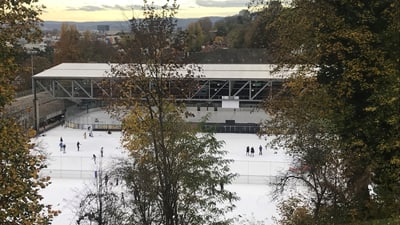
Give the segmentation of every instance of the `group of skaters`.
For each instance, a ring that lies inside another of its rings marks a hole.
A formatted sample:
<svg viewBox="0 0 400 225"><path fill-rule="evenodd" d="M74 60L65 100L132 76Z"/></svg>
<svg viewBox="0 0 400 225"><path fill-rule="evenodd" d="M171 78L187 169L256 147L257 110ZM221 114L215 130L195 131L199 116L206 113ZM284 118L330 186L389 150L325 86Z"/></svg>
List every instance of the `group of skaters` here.
<svg viewBox="0 0 400 225"><path fill-rule="evenodd" d="M60 151L63 151L61 152L66 153L66 145L63 141L63 139L64 138L60 137L60 144L59 142ZM89 126L88 129L89 137L93 137L93 132L91 126ZM80 149L81 144L78 140L76 144L77 150L78 152ZM87 134L85 131L83 135L84 139L86 139L87 135ZM101 155L103 155L103 148L101 148Z"/></svg>
<svg viewBox="0 0 400 225"><path fill-rule="evenodd" d="M246 156L249 156L254 157L255 151L254 147L247 146L246 149ZM259 149L259 155L262 155L263 149L262 145L260 145L258 149Z"/></svg>
<svg viewBox="0 0 400 225"><path fill-rule="evenodd" d="M66 153L66 145L63 141L63 139L64 138L60 137L60 144L59 142L60 151L63 151L61 152ZM81 144L79 141L76 143L77 149L78 152L80 149Z"/></svg>
<svg viewBox="0 0 400 225"><path fill-rule="evenodd" d="M103 147L101 147L100 151L100 155L102 159L104 155ZM96 161L97 157L96 154L93 154L92 157L93 160L96 165Z"/></svg>
<svg viewBox="0 0 400 225"><path fill-rule="evenodd" d="M61 152L66 153L66 144L64 142L62 137L60 137L60 141L59 145L60 149ZM76 144L77 148L77 151L81 150L80 149L81 144L78 140ZM100 153L101 158L103 158L104 154L103 146L102 148L101 146ZM96 156L97 155L93 154L92 158L95 164L96 164Z"/></svg>

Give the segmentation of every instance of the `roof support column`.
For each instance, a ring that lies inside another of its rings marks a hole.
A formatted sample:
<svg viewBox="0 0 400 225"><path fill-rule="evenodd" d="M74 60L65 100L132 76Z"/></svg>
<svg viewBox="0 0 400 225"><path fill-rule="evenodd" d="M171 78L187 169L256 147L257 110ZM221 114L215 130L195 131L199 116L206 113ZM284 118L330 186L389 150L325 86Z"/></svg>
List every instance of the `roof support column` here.
<svg viewBox="0 0 400 225"><path fill-rule="evenodd" d="M232 97L233 99L232 92L232 81L230 80L228 80L228 95L230 99Z"/></svg>
<svg viewBox="0 0 400 225"><path fill-rule="evenodd" d="M33 109L34 109L33 113L34 121L33 120L34 129L36 132L37 135L39 131L39 101L37 97L36 81L32 76L32 85L34 98L33 99Z"/></svg>

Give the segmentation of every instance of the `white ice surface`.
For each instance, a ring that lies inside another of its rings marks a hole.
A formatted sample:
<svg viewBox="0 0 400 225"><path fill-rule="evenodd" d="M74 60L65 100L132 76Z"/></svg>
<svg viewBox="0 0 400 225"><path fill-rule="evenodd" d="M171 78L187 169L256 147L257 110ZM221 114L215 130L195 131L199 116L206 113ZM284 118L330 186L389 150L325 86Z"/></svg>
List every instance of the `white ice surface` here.
<svg viewBox="0 0 400 225"><path fill-rule="evenodd" d="M100 148L104 148L104 156L102 160L103 167L111 166L112 161L127 155L122 149L120 143L120 132L113 132L109 134L104 131L93 131L93 137L88 136L88 131L84 130L56 127L33 140L49 154L49 167L42 172L52 177L50 185L42 191L45 203L53 205L54 209L61 210L61 214L54 219L52 225L64 225L75 224L74 211L79 194L93 182L94 176L94 171L100 160ZM236 192L241 199L235 203L237 207L232 214L242 221L246 220L264 222L259 224L274 224L272 218L278 216L276 209L276 202L272 201L271 192L273 188L268 182L268 180L289 168L290 158L281 151L275 152L269 149L265 150L265 146L269 139L261 138L253 134L216 134L217 139L225 141L224 149L228 151L227 158L235 160L231 166L231 171L239 174L240 178L226 188ZM256 149L254 157L246 156L245 146L252 146ZM61 136L66 146L66 153L61 152L59 146ZM263 154L259 156L258 145L263 145ZM80 151L77 151L76 142L81 142ZM97 165L92 159L93 154L97 156ZM84 139L84 131L87 135Z"/></svg>

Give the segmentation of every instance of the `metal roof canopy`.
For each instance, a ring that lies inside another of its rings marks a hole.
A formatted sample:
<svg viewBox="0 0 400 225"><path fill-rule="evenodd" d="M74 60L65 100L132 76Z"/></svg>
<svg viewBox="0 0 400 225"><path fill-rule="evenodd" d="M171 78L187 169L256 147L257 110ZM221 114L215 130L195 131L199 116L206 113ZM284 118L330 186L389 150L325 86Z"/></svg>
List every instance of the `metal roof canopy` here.
<svg viewBox="0 0 400 225"><path fill-rule="evenodd" d="M272 64L196 64L203 69L202 73L198 75L203 75L202 79L235 79L258 80L266 80L271 79L280 80L286 77L290 73L296 71L296 69L287 69L277 72L272 72L276 65ZM71 78L103 78L108 77L107 72L110 72L112 66L116 66L118 64L96 63L62 63L33 76L33 78L37 80L42 79L51 79L56 78L60 79Z"/></svg>
<svg viewBox="0 0 400 225"><path fill-rule="evenodd" d="M269 97L280 88L284 79L289 77L292 73L296 72L296 68L292 69L287 69L276 72L274 69L276 65L268 64L197 64L203 70L196 75L200 76L193 79L198 82L198 89L192 91L191 96L179 97L177 100L185 101L189 103L217 103L221 105L233 105L231 104L221 104L222 102L229 103L229 101L240 107L241 103L258 104ZM47 92L55 98L60 99L80 100L89 99L104 99L105 96L112 97L119 97L113 95L112 87L108 90L101 86L101 82L106 78L110 78L110 72L112 67L119 64L95 63L62 63L33 76L32 78L34 98L34 113L36 122L35 127L37 130L39 122L38 120L39 116L37 93L43 91ZM184 76L185 72L182 68L182 73Z"/></svg>
<svg viewBox="0 0 400 225"><path fill-rule="evenodd" d="M220 102L224 100L238 100L241 102L247 102L258 103L271 96L274 88L279 87L283 80L297 70L295 69L289 69L277 72L273 71L275 66L270 64L197 64L202 70L195 79L199 84L197 90L193 90L191 95L177 100L197 102ZM76 100L89 99L101 99L105 96L112 97L112 90L107 90L100 86L100 82L105 78L110 78L110 69L118 64L96 63L63 63L58 65L33 76L33 83L34 93L41 91L45 91L49 93L54 97L60 99L72 99ZM186 71L182 69L182 75Z"/></svg>

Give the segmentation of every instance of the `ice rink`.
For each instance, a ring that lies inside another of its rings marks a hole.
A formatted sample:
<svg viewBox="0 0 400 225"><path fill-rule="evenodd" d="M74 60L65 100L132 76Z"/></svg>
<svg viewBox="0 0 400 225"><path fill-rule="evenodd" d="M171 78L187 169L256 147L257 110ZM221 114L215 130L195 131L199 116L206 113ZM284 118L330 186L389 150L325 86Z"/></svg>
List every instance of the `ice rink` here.
<svg viewBox="0 0 400 225"><path fill-rule="evenodd" d="M50 175L52 184L42 191L45 204L52 204L55 209L63 211L60 215L54 219L52 225L66 225L75 224L74 211L77 207L77 200L80 194L94 182L94 173L101 159L103 169L109 168L114 161L127 156L120 144L121 132L108 133L104 131L93 131L93 137L90 137L87 129L77 129L65 128L60 126L46 132L33 140L39 148L44 149L48 156L48 168L41 171L45 175ZM225 142L223 149L228 151L227 158L235 160L231 165L231 170L239 175L232 185L226 187L231 190L236 192L240 198L232 215L238 218L239 224L246 220L259 222L256 224L274 224L272 218L278 216L276 209L276 202L272 200L272 194L273 186L269 184L275 180L277 175L288 169L291 159L282 151L276 151L266 148L269 138L260 138L254 134L237 134L217 133L216 138ZM245 154L247 146L255 148L254 158ZM60 150L59 144L61 136L66 146L65 152ZM262 155L259 155L259 145L263 147ZM95 165L92 154L96 154L96 163ZM80 142L80 150L77 149L77 142ZM103 158L100 152L103 147Z"/></svg>

